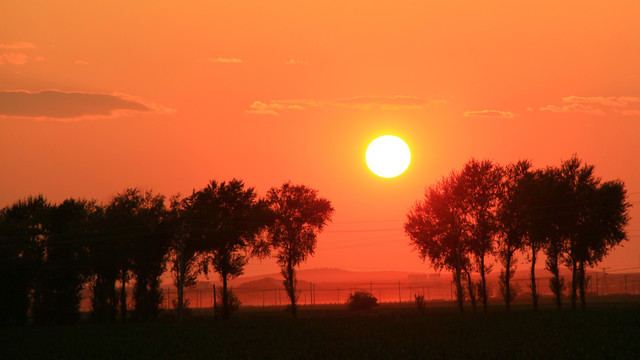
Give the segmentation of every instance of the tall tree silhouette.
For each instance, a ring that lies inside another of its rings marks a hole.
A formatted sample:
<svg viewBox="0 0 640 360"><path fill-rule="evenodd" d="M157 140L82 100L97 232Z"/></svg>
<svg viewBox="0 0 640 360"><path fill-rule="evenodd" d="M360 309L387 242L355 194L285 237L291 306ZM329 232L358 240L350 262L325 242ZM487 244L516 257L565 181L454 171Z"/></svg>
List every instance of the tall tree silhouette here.
<svg viewBox="0 0 640 360"><path fill-rule="evenodd" d="M487 257L493 254L495 249L495 238L498 230L497 213L500 197L500 193L503 174L501 167L487 160L479 161L473 159L465 164L460 174L460 185L462 189L461 203L465 214L465 228L468 233L466 237L469 249L473 256L476 267L480 274L479 296L482 300L483 311L487 313L487 303L488 299L486 285L486 273L491 272L491 265L487 264ZM467 273L471 289L470 275Z"/></svg>
<svg viewBox="0 0 640 360"><path fill-rule="evenodd" d="M230 306L228 284L229 280L242 274L248 258L260 232L268 225L270 217L267 205L264 200L259 200L254 188L246 188L241 180L234 179L229 182L220 182L212 181L203 189L193 193L188 201L189 205L185 217L189 230L191 239L197 243L203 254L203 259L211 265L214 271L220 275L223 284L222 293L222 318L230 318ZM202 269L208 272L208 265Z"/></svg>
<svg viewBox="0 0 640 360"><path fill-rule="evenodd" d="M549 197L554 185L553 178L548 177L544 171L540 170L536 170L533 175L524 177L522 182L523 190L528 196L525 220L528 225L527 234L523 242L523 248L527 253L530 263L530 288L534 311L538 311L539 294L535 268L539 252L547 246L550 235L554 233L556 224L554 217L549 215L550 206L549 203Z"/></svg>
<svg viewBox="0 0 640 360"><path fill-rule="evenodd" d="M131 231L131 228L120 228L111 226L106 220L105 215L105 205L97 205L89 221L91 231L95 239L88 244L89 250L89 265L91 273L90 290L91 288L91 320L98 322L114 321L117 315L118 305L116 286L116 282L121 266L121 262L119 259L125 256L122 249L120 236L123 231Z"/></svg>
<svg viewBox="0 0 640 360"><path fill-rule="evenodd" d="M92 237L90 220L96 208L96 201L68 199L49 209L47 219L47 235L43 240L43 244L46 255L36 281L33 297L33 317L36 322L45 323L71 323L77 321L80 315L79 310L82 289L89 276L88 243Z"/></svg>
<svg viewBox="0 0 640 360"><path fill-rule="evenodd" d="M192 239L189 231L185 227L185 217L188 217L187 211L190 207L190 198L181 199L179 194L171 197L170 204L169 221L173 230L173 236L170 245L170 255L171 271L174 283L178 291L177 305L179 322L183 320L185 303L184 298L184 287L192 286L196 284L200 261L200 252L197 244Z"/></svg>
<svg viewBox="0 0 640 360"><path fill-rule="evenodd" d="M559 168L553 167L548 167L539 172L539 178L540 186L546 190L538 194L537 205L540 209L544 211L544 214L539 213L536 224L541 225L546 231L546 240L543 250L546 257L545 264L545 268L553 275L549 280L549 285L555 297L556 306L559 311L562 307L562 294L565 288L564 279L560 274L561 255L565 252L567 239L572 228L571 224L570 207L574 206L572 198L572 188L568 181L563 181Z"/></svg>
<svg viewBox="0 0 640 360"><path fill-rule="evenodd" d="M528 194L526 193L524 184L532 175L530 161L520 161L506 166L499 208L497 212L498 238L498 258L503 267L499 276L499 282L507 311L511 310L510 305L517 293L511 282L516 268L516 262L515 253L521 250L527 235L528 226L527 221Z"/></svg>
<svg viewBox="0 0 640 360"><path fill-rule="evenodd" d="M572 271L571 297L572 309L576 308L577 298L579 293L582 308L586 307L585 292L586 280L585 273L585 267L591 267L597 265L611 249L627 239L625 228L629 220L628 210L630 206L626 198L626 191L623 182L619 180L604 182L594 174L594 166L584 163L575 155L561 165L560 172L562 179L570 187L572 201L566 205L568 242L565 254L565 263Z"/></svg>
<svg viewBox="0 0 640 360"><path fill-rule="evenodd" d="M572 270L571 293L571 299L572 309L576 308L578 285L584 281L581 277L584 263L588 254L585 230L592 230L593 228L589 222L595 220L590 218L593 212L594 197L601 181L594 173L594 166L584 163L574 155L569 159L563 162L560 168L560 174L562 181L566 184L570 193L567 197L568 201L562 205L563 213L566 223L566 232L568 239L565 254L565 264Z"/></svg>
<svg viewBox="0 0 640 360"><path fill-rule="evenodd" d="M120 283L119 300L120 317L123 321L127 319L127 296L126 287L131 277L131 262L132 246L137 236L144 236L145 230L144 224L141 224L138 216L138 209L142 200L141 190L135 188L128 188L114 196L105 208L105 226L104 230L111 239L108 246L112 256L111 261L118 265L118 278Z"/></svg>
<svg viewBox="0 0 640 360"><path fill-rule="evenodd" d="M446 269L452 271L456 289L457 302L459 310L463 312L464 293L462 282L462 276L469 261L468 256L468 244L464 240L464 212L461 200L458 174L453 173L425 190L425 198L413 205L407 216L407 220L404 226L405 233L409 236L411 243L420 256L424 260L428 259L436 270Z"/></svg>
<svg viewBox="0 0 640 360"><path fill-rule="evenodd" d="M627 238L626 227L630 218L628 211L631 205L627 200L625 187L623 182L619 180L603 182L594 192L588 195L587 204L586 218L579 232L582 255L579 262L579 291L582 309L586 307L585 290L586 283L585 272L585 267L593 267L603 260L610 250L618 245Z"/></svg>
<svg viewBox="0 0 640 360"><path fill-rule="evenodd" d="M277 188L271 188L267 194L267 198L275 219L268 229L268 242L276 251L277 262L281 268L281 272L284 278L284 285L291 302L290 308L293 318L297 317L297 313L296 268L310 256L314 254L318 235L331 220L334 210L329 200L318 196L318 191L302 185L295 185L288 182Z"/></svg>
<svg viewBox="0 0 640 360"><path fill-rule="evenodd" d="M24 200L20 200L0 211L0 274L0 289L2 289L2 296L0 296L0 324L17 325L26 323L30 302L29 294L32 289L44 255L43 241L46 235L45 228L46 217L49 204L41 194Z"/></svg>
<svg viewBox="0 0 640 360"><path fill-rule="evenodd" d="M133 239L129 247L130 251L130 268L135 279L134 292L135 305L133 314L136 320L144 320L153 319L157 317L163 298L160 288L160 276L164 272L171 235L170 223L167 210L164 204L165 196L149 191L141 191L136 189L135 191L126 193L128 202L134 205L130 210L130 216L141 229Z"/></svg>

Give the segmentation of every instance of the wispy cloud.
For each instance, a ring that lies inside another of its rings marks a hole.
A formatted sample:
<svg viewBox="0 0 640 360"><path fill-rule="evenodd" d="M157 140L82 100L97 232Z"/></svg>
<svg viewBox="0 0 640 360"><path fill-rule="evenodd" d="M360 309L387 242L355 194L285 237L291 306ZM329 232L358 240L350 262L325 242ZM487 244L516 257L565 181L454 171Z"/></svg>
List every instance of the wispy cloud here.
<svg viewBox="0 0 640 360"><path fill-rule="evenodd" d="M251 103L249 110L246 110L246 113L258 114L263 115L277 115L282 112L290 110L302 110L306 109L301 105L297 104L290 104L274 102L264 103L259 101L255 101L252 105Z"/></svg>
<svg viewBox="0 0 640 360"><path fill-rule="evenodd" d="M509 111L492 110L484 109L486 110L470 111L464 112L464 117L477 117L492 118L496 118L511 119L515 117L515 114Z"/></svg>
<svg viewBox="0 0 640 360"><path fill-rule="evenodd" d="M85 66L90 64L86 61L82 60L76 60L75 59L74 64L79 65L81 65Z"/></svg>
<svg viewBox="0 0 640 360"><path fill-rule="evenodd" d="M617 97L603 97L605 96L591 97L570 96L562 98L562 103L558 105L548 105L539 109L543 111L548 111L556 113L585 113L595 115L605 115L609 113L618 113L627 116L635 116L640 115L640 97L625 96Z"/></svg>
<svg viewBox="0 0 640 360"><path fill-rule="evenodd" d="M26 64L28 56L26 54L22 53L4 53L0 54L0 65L5 64L18 65L22 65Z"/></svg>
<svg viewBox="0 0 640 360"><path fill-rule="evenodd" d="M292 65L305 65L309 63L307 61L299 60L291 58L291 59L286 60L285 59L284 64L289 66Z"/></svg>
<svg viewBox="0 0 640 360"><path fill-rule="evenodd" d="M292 110L305 110L317 108L343 108L361 110L380 110L391 111L414 110L423 110L437 104L444 103L444 101L438 100L429 100L417 97L405 96L393 96L389 97L379 96L357 96L357 97L329 100L297 99L258 101L253 102L246 113L268 115L277 115Z"/></svg>
<svg viewBox="0 0 640 360"><path fill-rule="evenodd" d="M110 118L138 113L169 113L174 111L125 94L115 93L98 93L77 91L73 92L68 92L57 90L46 90L35 92L23 90L15 90L13 91L0 91L0 117L7 117L26 118L42 120L46 119L63 121L102 118Z"/></svg>
<svg viewBox="0 0 640 360"><path fill-rule="evenodd" d="M232 64L237 63L241 63L244 61L241 59L233 57L231 58L220 57L218 58L208 58L200 59L196 60L196 62L207 63L228 63Z"/></svg>
<svg viewBox="0 0 640 360"><path fill-rule="evenodd" d="M16 49L32 49L37 47L33 44L28 42L16 42L12 43L0 43L0 49L7 49L11 50Z"/></svg>

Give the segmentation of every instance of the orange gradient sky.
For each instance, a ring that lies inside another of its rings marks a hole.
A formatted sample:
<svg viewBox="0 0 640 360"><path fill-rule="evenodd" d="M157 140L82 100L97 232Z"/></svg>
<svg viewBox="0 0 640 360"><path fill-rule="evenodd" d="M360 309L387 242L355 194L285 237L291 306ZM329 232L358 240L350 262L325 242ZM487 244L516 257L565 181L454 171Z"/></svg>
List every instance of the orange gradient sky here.
<svg viewBox="0 0 640 360"><path fill-rule="evenodd" d="M603 180L624 179L633 204L628 242L613 252L604 263L613 269L640 266L640 66L640 1L538 1L527 4L511 1L120 1L4 1L0 7L0 207L31 194L43 193L54 203L69 197L87 197L105 201L126 187L139 186L169 195L202 187L211 179L224 180L238 177L262 193L288 180L310 186L332 201L336 210L333 223L319 238L316 254L303 268L336 267L351 270L391 270L430 271L411 249L402 228L408 208L423 195L424 188L474 157L503 163L530 158L537 167L558 164L575 153L594 166ZM394 179L378 178L367 169L364 158L367 143L384 133L402 137L412 149L412 163L406 173ZM278 271L274 260L252 261L247 268L247 275Z"/></svg>

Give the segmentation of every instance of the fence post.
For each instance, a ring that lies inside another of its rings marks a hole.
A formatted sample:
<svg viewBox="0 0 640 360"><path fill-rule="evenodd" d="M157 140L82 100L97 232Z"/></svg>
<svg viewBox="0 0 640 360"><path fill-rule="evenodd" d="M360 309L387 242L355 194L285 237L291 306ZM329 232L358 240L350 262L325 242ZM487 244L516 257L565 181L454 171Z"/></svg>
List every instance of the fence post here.
<svg viewBox="0 0 640 360"><path fill-rule="evenodd" d="M338 287L337 292L337 302L339 305L340 301L340 296L339 298L340 293L340 289Z"/></svg>
<svg viewBox="0 0 640 360"><path fill-rule="evenodd" d="M399 303L401 303L401 293L400 282L398 282L399 299Z"/></svg>

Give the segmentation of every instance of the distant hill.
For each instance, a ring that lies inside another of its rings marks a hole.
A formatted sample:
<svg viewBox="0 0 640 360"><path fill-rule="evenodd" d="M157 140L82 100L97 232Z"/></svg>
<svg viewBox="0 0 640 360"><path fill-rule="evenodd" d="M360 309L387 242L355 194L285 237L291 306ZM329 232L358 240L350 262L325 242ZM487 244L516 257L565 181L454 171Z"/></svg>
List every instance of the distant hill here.
<svg viewBox="0 0 640 360"><path fill-rule="evenodd" d="M283 280L279 278L278 279L271 277L264 277L259 279L246 281L234 286L235 289L247 290L248 289L259 290L263 290L284 289ZM309 287L310 282L302 280L298 280L297 284L298 288L305 288Z"/></svg>
<svg viewBox="0 0 640 360"><path fill-rule="evenodd" d="M421 274L416 272L396 271L377 271L365 272L351 271L334 268L319 268L317 269L298 270L297 275L299 285L301 282L326 283L354 283L377 282L407 282L409 275ZM259 281L268 279L278 282L278 287L282 286L282 275L278 273L260 275L247 277L241 277L233 280L234 287L245 283ZM426 275L425 273L420 275Z"/></svg>
<svg viewBox="0 0 640 360"><path fill-rule="evenodd" d="M316 284L366 284L371 282L376 283L418 282L425 278L430 282L451 282L451 273L443 271L440 275L435 273L400 271L352 271L335 268L317 268L313 269L298 270L297 277L300 287L307 286L310 281ZM241 276L230 281L230 286L235 287L244 286L254 288L283 288L282 283L283 279L281 273L269 273L252 276ZM513 279L524 281L529 280L530 270L527 265L519 264ZM210 274L209 281L199 281L196 288L210 288L213 283L219 285L220 281L216 274ZM487 276L487 281L496 281L502 267L496 264L493 270ZM536 268L536 277L541 280L552 276L545 268ZM570 281L571 273L563 267L560 274L565 277L565 281ZM171 278L165 275L162 286L173 286ZM478 273L472 276L477 277Z"/></svg>

